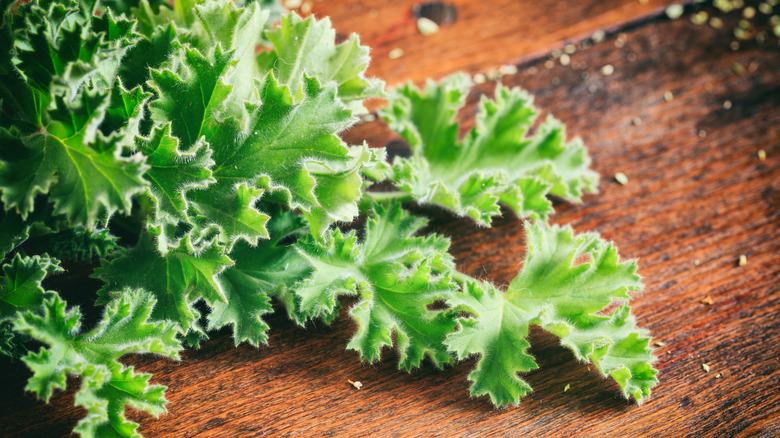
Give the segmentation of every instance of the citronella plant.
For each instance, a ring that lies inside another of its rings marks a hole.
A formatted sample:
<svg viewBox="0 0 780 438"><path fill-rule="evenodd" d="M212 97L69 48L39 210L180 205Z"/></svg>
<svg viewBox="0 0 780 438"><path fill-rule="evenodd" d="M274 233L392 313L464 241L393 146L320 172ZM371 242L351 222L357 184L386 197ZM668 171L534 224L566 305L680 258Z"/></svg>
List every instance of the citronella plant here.
<svg viewBox="0 0 780 438"><path fill-rule="evenodd" d="M536 112L527 92L498 86L494 97L482 99L474 129L459 139L455 115L470 90L467 77L454 76L419 90L409 84L386 94L382 81L365 77L369 54L354 35L338 45L329 19L304 18L253 2L211 1L38 1L19 3L3 0L0 28L0 246L3 266L0 281L0 352L23 360L33 373L25 388L47 402L55 389L65 389L67 375L81 376L74 402L88 412L74 430L84 436L137 436L136 425L123 417L126 405L157 415L165 410L164 388L117 360L127 353L152 353L178 360L183 343L195 346L212 330L230 326L235 342L259 346L267 341L269 326L262 320L277 300L296 323L337 318L342 296L355 296L348 313L358 327L347 345L361 360L376 361L384 348L397 348L400 368L411 370L427 359L436 368L478 355L471 380L471 395L487 395L496 406L515 405L530 388L517 374L538 367L527 351L530 324L554 333L578 360L594 363L604 376L614 377L626 397L641 402L657 382L647 335L636 327L627 304L629 292L642 289L634 261L620 261L615 247L594 234L574 234L570 228L548 225L544 220L553 210L549 194L574 202L595 189L598 179L579 140L568 141L560 123L551 118L532 131ZM420 233L427 221L407 212L402 201L437 204L487 227L503 203L525 220L528 252L521 271L505 291L456 271L446 236ZM93 329L81 328L81 310L42 285L46 278L62 272L59 259L98 261L92 275L104 284L95 294L103 316ZM383 149L347 144L338 135L356 122L367 98L386 98L389 104L380 114L411 144L412 156L388 163ZM362 232L340 229L361 215L367 215ZM384 181L397 191L377 192L370 185ZM43 344L38 351L25 352L25 341Z"/></svg>

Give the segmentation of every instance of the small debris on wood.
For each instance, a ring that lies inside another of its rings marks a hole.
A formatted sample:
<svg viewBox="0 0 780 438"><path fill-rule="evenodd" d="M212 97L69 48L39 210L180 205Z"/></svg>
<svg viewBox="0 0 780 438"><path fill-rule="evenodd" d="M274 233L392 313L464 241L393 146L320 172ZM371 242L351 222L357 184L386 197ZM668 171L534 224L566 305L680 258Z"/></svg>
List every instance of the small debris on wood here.
<svg viewBox="0 0 780 438"><path fill-rule="evenodd" d="M718 379L722 378L722 374L720 373L719 373L715 375L715 378Z"/></svg>
<svg viewBox="0 0 780 438"><path fill-rule="evenodd" d="M564 47L564 53L570 55L575 53L576 51L576 46L573 44L569 44Z"/></svg>
<svg viewBox="0 0 780 438"><path fill-rule="evenodd" d="M701 301L701 303L707 305L711 305L713 304L713 300L710 295L706 295Z"/></svg>
<svg viewBox="0 0 780 438"><path fill-rule="evenodd" d="M710 371L710 368L708 364L704 363L701 366L703 371L707 373Z"/></svg>
<svg viewBox="0 0 780 438"><path fill-rule="evenodd" d="M476 84L482 84L486 82L486 78L484 74L480 73L478 73L473 76L473 82Z"/></svg>
<svg viewBox="0 0 780 438"><path fill-rule="evenodd" d="M745 72L745 68L741 63L737 62L736 62L732 64L732 71L736 74L740 75L744 73Z"/></svg>
<svg viewBox="0 0 780 438"><path fill-rule="evenodd" d="M564 53L561 56L559 59L561 65L565 66L569 65L571 60L569 55Z"/></svg>
<svg viewBox="0 0 780 438"><path fill-rule="evenodd" d="M663 347L667 344L665 342L661 341L657 341L653 344L657 347Z"/></svg>
<svg viewBox="0 0 780 438"><path fill-rule="evenodd" d="M746 255L743 254L739 256L738 265L739 266L744 266L747 264L747 260Z"/></svg>
<svg viewBox="0 0 780 438"><path fill-rule="evenodd" d="M551 60L546 60L544 64L545 68L550 69L552 69L555 65L555 63Z"/></svg>
<svg viewBox="0 0 780 438"><path fill-rule="evenodd" d="M766 159L766 151L762 149L761 149L757 152L757 156L760 161L765 161Z"/></svg>
<svg viewBox="0 0 780 438"><path fill-rule="evenodd" d="M632 124L636 126L640 125L642 123L642 119L639 117L634 117L632 120Z"/></svg>
<svg viewBox="0 0 780 438"><path fill-rule="evenodd" d="M359 390L360 389L364 386L363 385L360 381L355 381L347 380L347 382L355 388Z"/></svg>
<svg viewBox="0 0 780 438"><path fill-rule="evenodd" d="M700 264L700 260L696 259L695 261L694 259L694 264L695 266L699 266Z"/></svg>
<svg viewBox="0 0 780 438"><path fill-rule="evenodd" d="M617 172L614 176L616 182L617 182L622 185L626 185L628 181L628 177L623 173L621 172Z"/></svg>
<svg viewBox="0 0 780 438"><path fill-rule="evenodd" d="M403 49L399 48L394 48L396 49L392 49L388 54L389 59L397 59L403 56L404 52Z"/></svg>
<svg viewBox="0 0 780 438"><path fill-rule="evenodd" d="M667 7L665 11L666 14L670 19L675 20L679 18L683 15L684 11L684 9L683 5L679 4L675 4Z"/></svg>
<svg viewBox="0 0 780 438"><path fill-rule="evenodd" d="M601 69L601 71L602 75L607 76L608 76L614 73L614 66L613 66L610 64L605 64Z"/></svg>
<svg viewBox="0 0 780 438"><path fill-rule="evenodd" d="M418 30L422 34L426 36L434 34L439 31L439 25L432 20L425 17L420 17L417 21Z"/></svg>
<svg viewBox="0 0 780 438"><path fill-rule="evenodd" d="M702 25L706 23L709 17L708 18L708 13L705 11L701 11L691 16L691 20L694 24L698 25Z"/></svg>
<svg viewBox="0 0 780 438"><path fill-rule="evenodd" d="M717 17L712 17L709 22L709 25L714 29L721 29L723 26L723 20Z"/></svg>
<svg viewBox="0 0 780 438"><path fill-rule="evenodd" d="M668 102L673 100L673 93L670 91L666 91L664 94L664 100Z"/></svg>
<svg viewBox="0 0 780 438"><path fill-rule="evenodd" d="M509 64L510 65L502 65L499 69L499 73L501 73L501 75L513 75L517 74L518 70L517 66Z"/></svg>
<svg viewBox="0 0 780 438"><path fill-rule="evenodd" d="M567 392L570 388L570 384L566 384L564 388L563 392Z"/></svg>
<svg viewBox="0 0 780 438"><path fill-rule="evenodd" d="M731 108L732 106L732 102L729 100L725 100L723 104L723 109L727 110Z"/></svg>
<svg viewBox="0 0 780 438"><path fill-rule="evenodd" d="M606 35L604 31L602 30L596 30L598 31L594 32L591 38L594 43L598 43L603 41L604 40Z"/></svg>
<svg viewBox="0 0 780 438"><path fill-rule="evenodd" d="M698 136L702 138L706 137L706 131L704 130L699 130L698 132Z"/></svg>

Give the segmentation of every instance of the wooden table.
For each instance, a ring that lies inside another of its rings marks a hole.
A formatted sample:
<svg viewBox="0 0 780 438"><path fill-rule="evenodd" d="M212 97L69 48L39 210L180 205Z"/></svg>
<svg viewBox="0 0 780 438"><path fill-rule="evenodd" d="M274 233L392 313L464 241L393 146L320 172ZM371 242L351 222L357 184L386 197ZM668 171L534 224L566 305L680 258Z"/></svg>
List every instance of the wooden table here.
<svg viewBox="0 0 780 438"><path fill-rule="evenodd" d="M484 436L780 436L780 428L780 142L780 45L760 12L754 20L771 33L763 44L743 40L736 51L730 46L740 13L715 14L725 22L721 30L690 21L695 11L717 12L710 5L688 5L684 17L671 21L664 12L669 0L492 1L452 0L458 19L431 36L420 35L412 12L415 2L405 0L315 1L313 13L330 16L340 33L358 32L374 52L370 72L391 84L442 77L458 70L485 74L507 64L501 82L531 90L540 109L565 121L570 135L582 137L602 178L599 194L586 196L582 204L557 203L553 223L570 224L578 231L596 231L615 241L623 258L638 258L646 289L632 301L639 323L665 345L657 350L661 382L643 407L624 401L614 383L604 380L541 331L531 331L532 351L542 368L524 377L536 389L515 408L495 410L486 398L469 399L466 376L475 364L471 359L440 372L428 364L410 374L396 370L396 355L388 350L379 364L361 364L354 352L343 349L355 326L344 313L330 328L317 323L298 329L279 311L268 319L271 328L269 344L258 349L245 345L235 348L228 333L218 333L200 349L186 351L181 362L145 357L127 359L142 371L154 373L154 381L168 386L169 412L157 420L132 410L144 436ZM522 222L508 214L483 230L434 208L415 210L432 218L431 230L451 236L453 253L461 271L505 285L515 275L525 252ZM22 389L29 372L21 365L1 362L0 436L66 436L84 412L73 406L74 379L46 405ZM398 138L380 120L350 129L347 140L381 146ZM473 106L481 93L491 94L495 83L489 80L468 97ZM564 66L557 57L570 43L577 47ZM628 176L628 183L620 186L612 177L619 171ZM598 31L606 32L603 40L594 43L590 37ZM464 125L469 126L474 107L464 112ZM404 56L391 60L390 51L401 48ZM747 264L738 266L739 255L746 254ZM347 380L363 382L358 391Z"/></svg>

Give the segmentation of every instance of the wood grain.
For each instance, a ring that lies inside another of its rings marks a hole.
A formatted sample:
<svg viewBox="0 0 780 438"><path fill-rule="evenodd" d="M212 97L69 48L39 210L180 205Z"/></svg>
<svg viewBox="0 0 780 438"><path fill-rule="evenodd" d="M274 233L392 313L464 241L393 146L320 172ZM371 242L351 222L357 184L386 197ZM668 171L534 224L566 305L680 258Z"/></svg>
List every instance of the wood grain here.
<svg viewBox="0 0 780 438"><path fill-rule="evenodd" d="M475 364L472 359L440 372L427 365L410 374L396 370L397 356L388 350L379 364L360 364L355 353L343 350L355 326L344 313L330 328L319 324L297 329L280 311L267 319L272 328L268 347L235 347L227 332L218 333L199 350L186 351L181 362L135 356L126 360L154 376L154 381L168 386L169 413L156 420L143 413L131 412L146 437L322 436L780 436L780 320L780 78L780 59L777 40L743 44L737 52L729 49L731 19L722 30L692 24L686 17L672 22L656 12L660 3L650 2L639 14L619 13L640 8L635 2L566 2L588 25L559 14L535 25L548 27L555 36L537 36L516 47L495 35L524 34L521 17L512 29L507 11L490 21L480 18L479 2L454 2L471 11L458 17L463 28L440 41L408 33L409 45L432 46L451 55L453 64L439 65L427 52L409 50L402 65L377 60L373 71L392 82L465 68L484 72L497 65L524 59L516 75L502 77L503 84L521 86L535 93L537 106L566 122L570 134L581 136L589 148L595 169L602 174L601 193L586 197L581 205L558 203L552 221L583 231L596 231L615 241L623 258L638 258L646 289L632 301L637 320L666 345L657 349L661 383L641 408L622 400L616 386L579 363L551 337L537 330L531 331L532 352L542 368L525 376L535 390L516 408L495 410L485 398L469 399L467 375ZM448 235L461 271L504 284L516 274L525 253L522 223L506 213L491 229L479 229L436 208L414 208L431 219L430 230ZM0 375L0 435L32 437L66 436L84 412L72 406L75 379L46 406L21 389L28 373L21 365L2 362L5 372ZM370 20L368 2L315 3L315 11L329 9L339 29L363 33L381 58L382 38L398 38L397 20ZM547 57L533 57L598 28L616 30L605 40L571 56L578 67L545 64ZM352 127L347 136L354 143L366 138L375 147L397 138L379 121ZM488 28L499 42L474 59L473 36L463 30ZM407 15L410 3L399 2L387 7L388 14ZM517 2L534 11L557 6L558 2ZM488 81L468 97L471 104L495 85ZM624 187L611 179L615 172L625 172L630 181ZM464 127L469 126L474 109L463 110ZM612 75L600 74L607 63L615 68ZM361 381L364 389L356 390L346 380ZM746 266L736 264L740 253L748 257ZM768 158L759 161L757 150L764 149ZM741 74L735 73L735 64L746 67ZM712 305L700 302L709 295Z"/></svg>

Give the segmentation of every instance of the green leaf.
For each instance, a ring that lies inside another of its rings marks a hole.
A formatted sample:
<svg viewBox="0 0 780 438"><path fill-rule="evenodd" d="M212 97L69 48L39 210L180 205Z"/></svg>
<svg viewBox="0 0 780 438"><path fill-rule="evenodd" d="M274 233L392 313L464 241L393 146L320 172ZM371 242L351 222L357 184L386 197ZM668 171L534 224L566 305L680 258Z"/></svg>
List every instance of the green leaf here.
<svg viewBox="0 0 780 438"><path fill-rule="evenodd" d="M165 221L174 223L188 219L186 213L188 206L186 196L187 192L194 189L202 189L215 182L211 173L211 167L215 164L211 158L211 151L203 141L199 140L185 151L180 150L178 139L170 135L171 123L154 128L149 138L136 137L136 147L146 158L146 162L149 168L143 177L150 183L149 190L155 204L154 215L157 222Z"/></svg>
<svg viewBox="0 0 780 438"><path fill-rule="evenodd" d="M217 302L208 316L208 329L215 329L228 325L232 326L235 345L245 341L254 346L267 342L268 325L261 319L262 315L271 312L270 295L276 295L284 300L287 294L287 287L310 274L309 264L289 245L280 244L280 240L297 231L301 226L298 219L289 211L284 213L274 212L268 227L272 234L270 239L261 241L258 245L253 247L244 242L238 242L230 253L230 257L235 261L235 265L221 274L220 279L226 298L226 302Z"/></svg>
<svg viewBox="0 0 780 438"><path fill-rule="evenodd" d="M363 177L360 172L380 166L380 160L384 160L384 155L376 153L365 144L361 147L350 147L348 152L349 162L321 165L311 165L310 170L316 181L314 193L321 207L303 213L310 226L312 234L316 236L322 235L332 223L339 221L344 222L350 222L359 215L357 202L362 196Z"/></svg>
<svg viewBox="0 0 780 438"><path fill-rule="evenodd" d="M464 359L470 355L480 355L476 368L468 375L468 380L472 382L470 392L472 396L489 395L492 403L499 407L517 403L520 397L531 391L530 385L517 376L517 372L525 372L538 368L534 359L527 351L530 345L527 339L530 324L537 318L539 310L535 307L527 308L515 305L507 300L503 294L488 283L470 281L463 284L463 293L453 295L447 302L456 309L470 313L473 317L459 319L460 330L449 335L446 340L446 344L451 351L455 352L459 359Z"/></svg>
<svg viewBox="0 0 780 438"><path fill-rule="evenodd" d="M228 73L225 79L225 83L233 87L232 106L239 111L243 100L252 101L256 99L253 79L259 79L263 76L257 64L255 57L255 51L261 40L261 36L266 26L268 11L261 10L257 3L252 3L243 8L238 7L233 0L214 0L195 6L194 13L197 20L197 25L193 26L188 36L189 40L204 53L219 43L224 50L232 52L235 65Z"/></svg>
<svg viewBox="0 0 780 438"><path fill-rule="evenodd" d="M119 146L134 149L135 136L139 135L141 122L144 117L144 107L147 101L152 95L138 86L130 90L125 89L122 83L119 79L114 84L104 118L99 126L100 131L107 136L114 135Z"/></svg>
<svg viewBox="0 0 780 438"><path fill-rule="evenodd" d="M133 367L124 367L117 363L109 364L110 376L107 381L101 381L106 378L100 375L97 379L93 375L104 371L93 368L86 369L83 376L85 383L75 397L75 405L84 407L87 411L87 416L76 425L73 431L85 437L142 437L136 431L138 424L127 420L124 415L125 405L148 412L156 417L162 413L166 412L165 405L167 401L164 396L165 387L160 385L149 385L151 374L136 374Z"/></svg>
<svg viewBox="0 0 780 438"><path fill-rule="evenodd" d="M44 128L30 135L22 135L19 131L0 128L0 141L4 145L0 153L0 189L5 209L15 209L24 220L33 210L35 196L39 194L47 194L54 207L54 214L64 214L72 225L81 225L92 230L99 219L106 219L116 212L130 212L132 195L147 189L142 175L146 168L142 155L123 156L117 136L106 137L97 129L104 117L110 98L106 95L98 92L92 93L84 91L78 94L73 102L67 104L61 96L57 96L55 109L48 111L49 120Z"/></svg>
<svg viewBox="0 0 780 438"><path fill-rule="evenodd" d="M266 36L273 45L274 51L261 53L258 57L258 62L264 71L273 70L282 84L288 85L298 100L306 88L304 75L316 77L323 84L334 82L338 88L338 97L353 109L363 112L362 100L374 97L384 97L384 83L376 79L367 79L364 74L370 60L368 47L360 45L358 36L353 34L341 44L335 44L336 33L327 17L318 21L312 16L303 19L293 12L281 18L281 24L273 30L267 31Z"/></svg>
<svg viewBox="0 0 780 438"><path fill-rule="evenodd" d="M167 61L169 61L171 52L180 49L175 29L172 23L166 22L164 26L154 29L148 36L144 36L132 47L127 51L119 68L118 75L126 87L132 88L144 84L150 76L150 69L160 70Z"/></svg>
<svg viewBox="0 0 780 438"><path fill-rule="evenodd" d="M641 289L635 261L619 262L617 252L613 245L590 233L574 235L571 229L539 223L526 223L528 255L522 269L504 293L487 284L465 281L463 293L451 295L448 304L471 315L459 319L460 329L447 337L446 345L462 359L472 354L480 356L476 368L469 376L472 395L488 395L496 406L515 405L531 387L516 374L536 368L535 360L525 352L529 346L527 339L529 324L536 324L561 338L561 344L574 352L577 359L594 363L604 376L612 376L621 387L626 397L633 397L639 403L650 394L650 390L657 382L651 363L654 358L644 331L637 329L627 303L616 310L603 312L614 300L629 299L628 291Z"/></svg>
<svg viewBox="0 0 780 438"><path fill-rule="evenodd" d="M314 190L316 180L311 169L317 170L324 166L334 167L340 163L349 163L348 149L336 134L354 122L349 112L335 99L335 87L321 87L315 78L306 78L305 98L299 103L295 104L287 87L281 86L273 75L268 75L259 91L262 104L247 104L248 122L245 128L233 117L219 124L206 137L214 151L214 176L218 179L253 182L262 176L270 176L269 188L282 193L291 208L300 208L306 211L319 206Z"/></svg>
<svg viewBox="0 0 780 438"><path fill-rule="evenodd" d="M33 373L25 389L34 392L40 398L48 401L55 388L65 389L66 375L81 375L81 388L76 394L76 404L86 407L88 416L77 425L77 431L89 437L89 431L110 424L118 428L104 428L119 436L131 436L135 426L124 419L123 412L126 403L156 415L164 410L163 386L148 385L149 375L138 375L118 362L122 356L132 353L154 353L177 359L181 348L174 323L168 322L148 322L156 301L150 294L140 291L125 290L106 306L104 315L96 328L88 332L81 332L81 314L78 307L67 309L64 301L56 294L44 301L40 313L28 311L20 314L14 323L14 329L45 344L37 353L30 352L23 359Z"/></svg>
<svg viewBox="0 0 780 438"><path fill-rule="evenodd" d="M160 254L151 235L144 233L136 246L125 254L110 261L105 261L95 272L95 276L106 283L100 290L98 303L104 303L115 294L115 290L127 287L144 289L153 295L157 302L150 317L155 321L169 320L177 323L184 332L189 329L202 330L197 324L198 312L193 306L194 302L202 298L210 305L226 299L222 287L217 278L222 271L233 264L226 254L223 247L212 241L193 245L190 235L184 236L175 246L168 248L167 254Z"/></svg>
<svg viewBox="0 0 780 438"><path fill-rule="evenodd" d="M45 10L36 4L31 5L24 18L26 25L16 30L15 37L17 66L33 87L45 93L50 91L53 86L64 86L68 91L68 96L72 98L88 80L100 88L109 88L113 86L120 63L124 55L138 40L140 36L133 31L134 21L115 17L110 12L99 16L83 15L75 9L54 3ZM56 19L50 20L53 15Z"/></svg>
<svg viewBox="0 0 780 438"><path fill-rule="evenodd" d="M23 221L21 217L14 211L3 211L0 208L0 215L3 215L0 219L0 260L4 260L6 255L12 251L29 237L29 225Z"/></svg>
<svg viewBox="0 0 780 438"><path fill-rule="evenodd" d="M265 239L269 237L266 226L269 216L257 210L255 205L265 191L249 185L245 182L232 185L228 183L220 182L203 191L190 192L193 207L197 212L191 220L203 230L214 224L219 230L219 241L226 245L228 252L237 240L242 239L252 245L257 245L258 239Z"/></svg>
<svg viewBox="0 0 780 438"><path fill-rule="evenodd" d="M377 361L383 348L393 346L393 334L400 354L399 368L409 369L418 366L427 355L437 367L453 361L442 343L446 334L454 328L454 314L448 310L430 310L428 306L450 295L454 289L448 274L454 269L451 258L446 252L450 241L439 236L413 237L426 224L425 220L408 215L397 204L386 208L379 206L375 207L372 218L367 221L364 243L358 244L354 231L345 235L338 229L330 230L321 241L307 238L295 244L295 248L313 267L313 275L291 288L299 298L296 318L300 324L307 318L322 318L328 321L333 319L338 309L338 296L360 294L360 301L349 311L359 327L347 347L359 351L362 360Z"/></svg>
<svg viewBox="0 0 780 438"><path fill-rule="evenodd" d="M174 56L174 64L180 65L176 72L167 68L161 71L151 70L150 84L159 97L150 104L151 116L154 121L160 124L171 123L171 134L179 139L180 147L186 150L197 142L205 133L208 126L214 124L216 113L224 108L224 103L231 91L231 87L227 86L222 78L226 71L232 65L232 53L223 51L222 47L218 45L205 56L195 49L185 47Z"/></svg>
<svg viewBox="0 0 780 438"><path fill-rule="evenodd" d="M89 230L81 228L63 230L57 233L42 236L50 245L50 252L63 260L82 261L91 261L93 257L99 257L103 258L107 257L119 249L118 238L110 233L108 229L101 229Z"/></svg>
<svg viewBox="0 0 780 438"><path fill-rule="evenodd" d="M390 106L380 112L394 130L398 131L409 143L413 153L412 157L395 159L393 180L399 189L409 192L418 202L436 204L449 208L457 214L471 217L480 225L489 226L492 217L500 214L499 202L506 204L521 217L544 218L554 210L546 195L555 195L578 203L584 191L594 191L598 180L597 174L588 168L590 160L579 139L566 142L563 124L549 117L532 136L528 134L537 114L530 95L517 88L508 89L498 84L494 99L482 98L475 126L462 140L458 141L458 125L455 116L464 103L470 84L466 76L453 76L437 84L429 82L423 92L408 83L390 96Z"/></svg>
<svg viewBox="0 0 780 438"><path fill-rule="evenodd" d="M58 260L45 256L21 256L18 252L9 263L3 265L3 276L0 280L0 322L15 318L19 312L38 308L43 302L45 298L51 294L42 287L41 283L46 276L56 273L63 272Z"/></svg>

